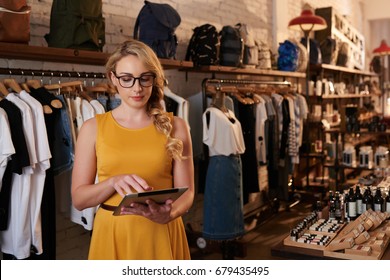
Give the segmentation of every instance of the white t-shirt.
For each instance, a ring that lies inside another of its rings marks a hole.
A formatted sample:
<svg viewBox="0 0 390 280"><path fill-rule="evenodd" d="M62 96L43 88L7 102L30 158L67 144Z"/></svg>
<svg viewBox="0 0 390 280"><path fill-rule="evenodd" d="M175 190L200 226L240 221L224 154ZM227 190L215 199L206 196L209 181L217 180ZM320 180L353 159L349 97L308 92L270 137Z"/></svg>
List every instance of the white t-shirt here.
<svg viewBox="0 0 390 280"><path fill-rule="evenodd" d="M209 147L209 156L222 155L228 156L231 155L243 154L245 151L245 145L241 125L239 121L230 109L227 114L218 109L210 106L203 114L202 121L203 119L203 143ZM207 113L209 116L209 121L207 121Z"/></svg>
<svg viewBox="0 0 390 280"><path fill-rule="evenodd" d="M178 105L176 115L184 120L188 125L190 128L189 123L189 103L187 100L180 96L172 92L168 87L164 87L164 95L165 95L170 98L172 98L176 103L177 101Z"/></svg>
<svg viewBox="0 0 390 280"><path fill-rule="evenodd" d="M105 113L105 111L104 107L99 101L94 99L95 100L91 100L90 103L94 109L95 110L95 114L101 114Z"/></svg>
<svg viewBox="0 0 390 280"><path fill-rule="evenodd" d="M34 169L34 173L31 175L30 196L29 200L32 235L32 244L36 249L38 255L43 253L42 238L41 211L42 198L44 189L46 174L46 170L50 168L50 161L51 155L47 133L43 109L42 104L24 90L19 95L22 100L26 102L31 109L33 118L35 143L37 156L38 161Z"/></svg>

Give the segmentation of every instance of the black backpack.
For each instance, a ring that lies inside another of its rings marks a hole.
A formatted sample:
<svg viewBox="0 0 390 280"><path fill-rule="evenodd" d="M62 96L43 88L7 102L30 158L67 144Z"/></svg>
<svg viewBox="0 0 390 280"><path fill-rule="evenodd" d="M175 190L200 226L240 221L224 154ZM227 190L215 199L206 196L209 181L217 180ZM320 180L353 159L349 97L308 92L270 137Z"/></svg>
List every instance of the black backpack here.
<svg viewBox="0 0 390 280"><path fill-rule="evenodd" d="M195 28L192 36L189 42L187 49L185 60L189 61L190 59L194 64L194 66L207 65L214 65L218 64L219 54L219 35L217 29L212 25L208 24L204 24Z"/></svg>
<svg viewBox="0 0 390 280"><path fill-rule="evenodd" d="M50 20L50 33L45 35L45 38L49 47L80 49L99 51L102 51L105 41L105 20L102 15L102 0L85 0L81 1L77 0L54 0L52 4Z"/></svg>
<svg viewBox="0 0 390 280"><path fill-rule="evenodd" d="M133 37L143 42L152 48L159 58L175 58L177 46L178 45L177 38L175 31L181 20L180 16L175 9L168 4L153 3L148 1L144 1L145 4L140 11L136 20Z"/></svg>
<svg viewBox="0 0 390 280"><path fill-rule="evenodd" d="M240 32L238 29L231 26L224 26L220 32L220 43L221 41L220 50L220 65L238 67L242 65L243 59L243 47L244 49L243 41L241 37Z"/></svg>

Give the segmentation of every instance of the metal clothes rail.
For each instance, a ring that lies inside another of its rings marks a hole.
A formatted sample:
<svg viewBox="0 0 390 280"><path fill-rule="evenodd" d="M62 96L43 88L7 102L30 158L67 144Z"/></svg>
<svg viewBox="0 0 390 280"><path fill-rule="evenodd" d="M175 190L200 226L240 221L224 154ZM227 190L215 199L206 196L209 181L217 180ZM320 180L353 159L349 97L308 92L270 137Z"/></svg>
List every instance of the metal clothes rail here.
<svg viewBox="0 0 390 280"><path fill-rule="evenodd" d="M87 72L71 71L53 70L55 71L49 70L40 70L28 69L14 68L16 69L10 68L0 68L0 75L18 76L22 76L41 77L41 78L46 77L52 78L53 77L71 78L88 79L106 79L105 73L97 72Z"/></svg>

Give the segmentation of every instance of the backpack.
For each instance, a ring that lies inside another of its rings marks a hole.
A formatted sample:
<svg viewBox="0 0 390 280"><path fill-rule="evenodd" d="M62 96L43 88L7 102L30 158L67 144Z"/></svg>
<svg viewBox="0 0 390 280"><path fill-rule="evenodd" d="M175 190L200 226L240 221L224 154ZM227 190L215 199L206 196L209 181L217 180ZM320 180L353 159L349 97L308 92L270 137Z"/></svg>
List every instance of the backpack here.
<svg viewBox="0 0 390 280"><path fill-rule="evenodd" d="M26 0L0 0L0 42L18 43L22 43L27 44L30 39L30 17L31 7L26 5Z"/></svg>
<svg viewBox="0 0 390 280"><path fill-rule="evenodd" d="M326 64L336 65L338 52L336 40L330 37L325 38L320 44L320 48L322 57L322 62Z"/></svg>
<svg viewBox="0 0 390 280"><path fill-rule="evenodd" d="M279 70L286 71L294 71L297 69L298 61L298 53L299 51L297 45L292 42L293 41L285 40L284 42L279 44L278 53L279 55L277 61L277 65Z"/></svg>
<svg viewBox="0 0 390 280"><path fill-rule="evenodd" d="M337 58L337 62L336 64L337 66L348 67L350 58L349 57L350 53L350 49L348 43L344 42L341 42Z"/></svg>
<svg viewBox="0 0 390 280"><path fill-rule="evenodd" d="M223 27L219 34L220 34L220 65L238 67L242 65L243 59L243 41L241 37L240 33L238 29L231 26L223 26Z"/></svg>
<svg viewBox="0 0 390 280"><path fill-rule="evenodd" d="M45 38L49 47L65 48L80 49L96 51L102 51L105 41L105 20L102 15L102 0L85 0L81 1L77 0L53 0L50 18L50 33L45 35Z"/></svg>
<svg viewBox="0 0 390 280"><path fill-rule="evenodd" d="M314 65L317 64L321 64L322 62L322 58L320 46L317 40L311 38L309 39L310 49L310 64ZM301 40L301 44L303 44L306 48L306 38L302 38Z"/></svg>
<svg viewBox="0 0 390 280"><path fill-rule="evenodd" d="M168 4L153 3L148 1L144 1L144 5L140 11L137 17L134 29L133 39L138 39L152 48L159 58L175 58L178 43L175 31L181 21L181 17L173 7Z"/></svg>
<svg viewBox="0 0 390 280"><path fill-rule="evenodd" d="M298 51L297 68L294 70L297 72L306 72L308 60L308 55L306 47L301 43L297 40L293 39L292 42L297 45Z"/></svg>
<svg viewBox="0 0 390 280"><path fill-rule="evenodd" d="M207 65L217 65L219 57L219 35L217 29L212 25L208 24L204 24L195 28L192 36L189 42L187 49L185 60L189 61L190 60L194 62L194 66Z"/></svg>
<svg viewBox="0 0 390 280"><path fill-rule="evenodd" d="M374 56L371 61L370 64L370 71L372 71L378 74L382 73L381 72L382 67L381 64L382 64L381 61L380 56Z"/></svg>
<svg viewBox="0 0 390 280"><path fill-rule="evenodd" d="M256 41L256 43L258 50L258 63L256 67L256 68L261 69L271 69L272 67L272 53L268 45L265 43L261 41Z"/></svg>
<svg viewBox="0 0 390 280"><path fill-rule="evenodd" d="M258 47L256 44L255 39L254 39L252 30L247 24L239 23L234 26L239 30L241 38L242 38L244 46L243 57L243 64L246 65L251 65L255 66L259 64L258 57L259 53L258 52Z"/></svg>

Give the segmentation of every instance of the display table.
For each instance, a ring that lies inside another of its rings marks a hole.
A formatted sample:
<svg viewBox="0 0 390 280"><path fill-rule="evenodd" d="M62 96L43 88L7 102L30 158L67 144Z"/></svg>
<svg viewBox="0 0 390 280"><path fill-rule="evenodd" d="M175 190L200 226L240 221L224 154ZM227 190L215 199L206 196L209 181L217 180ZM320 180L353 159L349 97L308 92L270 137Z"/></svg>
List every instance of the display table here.
<svg viewBox="0 0 390 280"><path fill-rule="evenodd" d="M390 226L389 213L376 212L371 209L366 211L354 220L347 223L333 219L317 219L311 214L304 219L304 223L300 223L279 243L271 249L271 255L287 259L339 259L362 260L378 260L385 259L390 260L390 251L389 247L390 237Z"/></svg>
<svg viewBox="0 0 390 280"><path fill-rule="evenodd" d="M290 246L284 245L283 240L271 248L271 255L277 257L285 259L307 260L314 259L343 259L341 258L325 256L324 251L311 249L307 248L301 248ZM389 245L383 255L381 259L384 260L390 260L390 250Z"/></svg>

